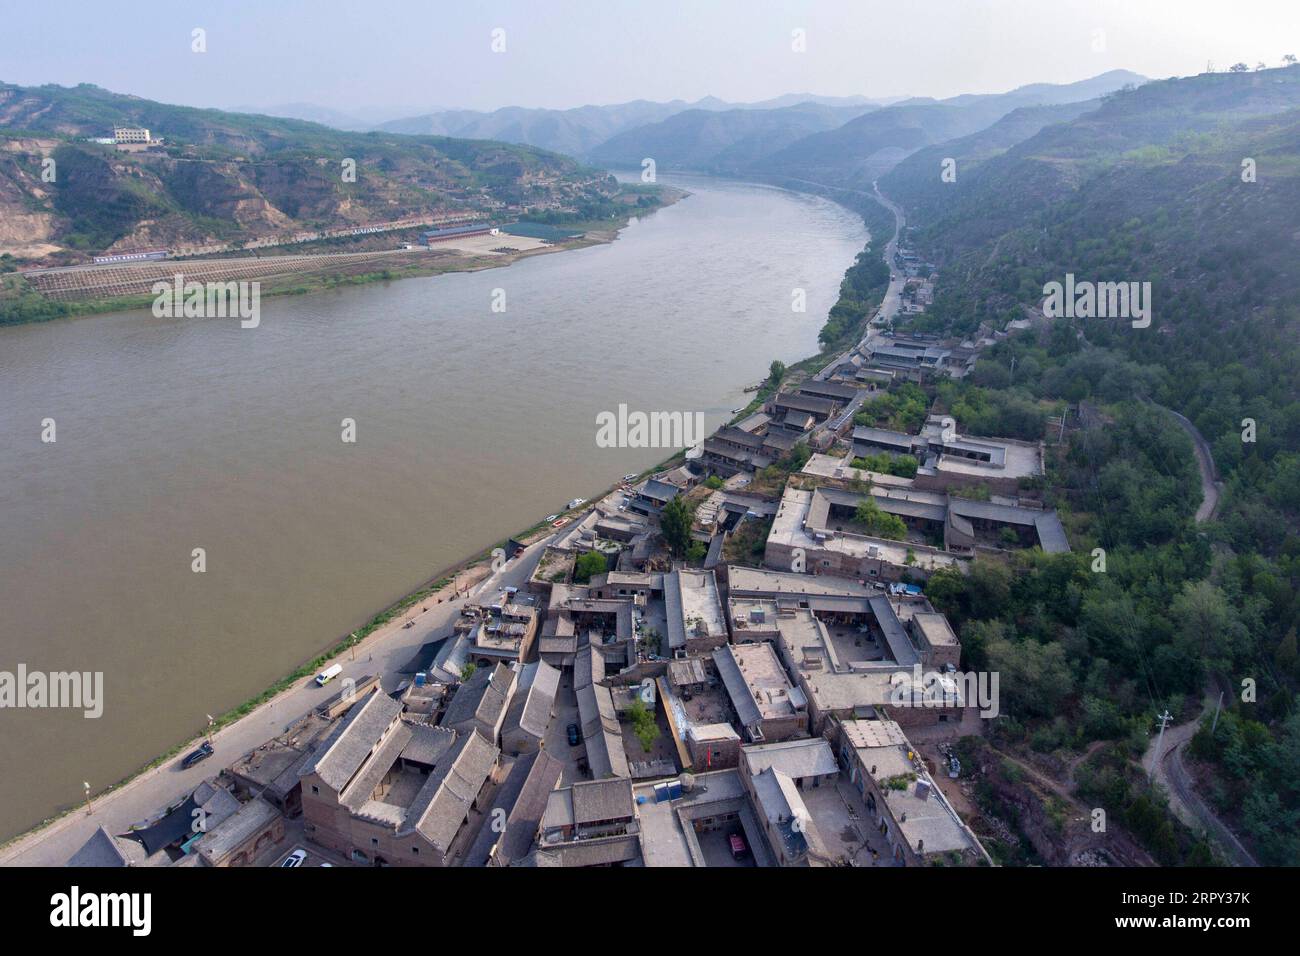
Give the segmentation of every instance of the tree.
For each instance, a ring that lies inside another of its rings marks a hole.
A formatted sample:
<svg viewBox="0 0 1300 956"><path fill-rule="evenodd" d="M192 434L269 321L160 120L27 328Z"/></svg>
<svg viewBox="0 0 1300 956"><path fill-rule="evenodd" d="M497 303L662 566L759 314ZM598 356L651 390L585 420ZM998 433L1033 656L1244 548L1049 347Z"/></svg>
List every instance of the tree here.
<svg viewBox="0 0 1300 956"><path fill-rule="evenodd" d="M633 698L626 711L627 715L633 726L633 731L641 743L646 753L650 753L654 742L660 735L660 730L653 714L639 696Z"/></svg>
<svg viewBox="0 0 1300 956"><path fill-rule="evenodd" d="M770 365L768 380L768 384L774 387L778 386L783 378L787 369L785 364L779 360L773 360Z"/></svg>
<svg viewBox="0 0 1300 956"><path fill-rule="evenodd" d="M1236 661L1247 659L1251 650L1249 630L1242 621L1238 612L1222 589L1207 581L1185 582L1183 589L1173 600L1169 608L1169 617L1175 628L1176 642L1187 649L1189 655L1226 670Z"/></svg>
<svg viewBox="0 0 1300 956"><path fill-rule="evenodd" d="M660 515L660 529L674 556L681 557L687 553L691 542L690 534L693 517L692 509L679 495L667 504Z"/></svg>
<svg viewBox="0 0 1300 956"><path fill-rule="evenodd" d="M962 601L966 587L965 575L954 567L944 567L938 569L928 577L923 587L925 595L938 610L951 617L956 615L962 610Z"/></svg>
<svg viewBox="0 0 1300 956"><path fill-rule="evenodd" d="M798 442L780 462L781 469L789 473L800 472L811 456L811 451L806 442Z"/></svg>
<svg viewBox="0 0 1300 956"><path fill-rule="evenodd" d="M1058 714L1073 691L1073 680L1063 646L1059 643L1043 645L1031 640L1013 641L1000 637L990 637L987 642L988 669L1001 673L1001 689L1004 712L1030 717L1050 717Z"/></svg>
<svg viewBox="0 0 1300 956"><path fill-rule="evenodd" d="M899 517L882 511L871 496L867 496L859 504L854 513L854 521L864 526L867 535L895 540L901 540L906 537L906 525Z"/></svg>
<svg viewBox="0 0 1300 956"><path fill-rule="evenodd" d="M477 669L477 665L472 662L468 662L461 667L460 677L461 683L467 683L473 676Z"/></svg>
<svg viewBox="0 0 1300 956"><path fill-rule="evenodd" d="M1234 63L1229 69L1229 72L1238 73L1247 72L1249 69L1246 63L1242 62Z"/></svg>
<svg viewBox="0 0 1300 956"><path fill-rule="evenodd" d="M588 583L592 576L604 573L608 570L608 561L604 555L595 551L590 551L579 556L574 565L574 579L576 583L583 584Z"/></svg>
<svg viewBox="0 0 1300 956"><path fill-rule="evenodd" d="M1282 57L1282 61L1285 66L1294 66L1297 62L1297 57L1293 54L1287 54Z"/></svg>

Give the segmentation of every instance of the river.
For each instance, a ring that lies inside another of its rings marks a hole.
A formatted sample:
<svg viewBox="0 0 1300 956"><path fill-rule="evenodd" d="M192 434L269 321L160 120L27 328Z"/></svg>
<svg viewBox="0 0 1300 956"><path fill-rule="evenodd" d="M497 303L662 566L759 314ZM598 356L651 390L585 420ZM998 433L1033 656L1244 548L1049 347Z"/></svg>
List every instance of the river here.
<svg viewBox="0 0 1300 956"><path fill-rule="evenodd" d="M509 267L262 300L260 327L242 330L237 319L161 319L144 310L0 329L0 670L103 672L104 705L97 720L68 709L0 709L0 839L81 800L83 779L97 789L117 781L202 728L206 719L255 695L439 570L669 454L667 449L606 449L596 445L596 414L626 404L631 410L701 412L710 431L748 400L742 388L763 378L772 358L791 362L811 354L842 275L868 237L858 217L824 199L707 178L666 178L692 195L628 226L614 243L522 260ZM42 420L55 420L56 442L41 442ZM806 312L791 311L795 288L806 289ZM341 440L344 418L355 420L355 443ZM206 571L191 570L195 548L205 550Z"/></svg>

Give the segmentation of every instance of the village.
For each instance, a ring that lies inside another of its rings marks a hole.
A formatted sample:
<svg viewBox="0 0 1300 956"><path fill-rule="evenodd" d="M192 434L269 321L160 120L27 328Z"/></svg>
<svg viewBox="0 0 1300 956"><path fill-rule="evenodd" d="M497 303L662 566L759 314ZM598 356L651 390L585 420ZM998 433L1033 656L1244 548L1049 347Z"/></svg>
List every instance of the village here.
<svg viewBox="0 0 1300 956"><path fill-rule="evenodd" d="M897 384L963 376L995 335L957 343L892 334L895 314L925 309L934 274L902 249L890 293L862 341L817 372L783 386L653 473L629 476L594 504L576 498L529 543L512 540L494 556L493 574L453 596L451 624L400 672L345 676L339 663L316 676L318 701L307 714L144 821L123 830L100 826L68 861L71 865L297 866L980 866L994 861L954 805L963 802L955 743L998 713L996 675L961 674L961 639L922 593L926 577L942 569L964 573L973 561L1004 560L1019 549L1070 550L1059 517L1042 503L1043 444L962 433L951 415L930 413L915 434L876 427L870 402ZM215 755L209 741L181 761L188 770Z"/></svg>

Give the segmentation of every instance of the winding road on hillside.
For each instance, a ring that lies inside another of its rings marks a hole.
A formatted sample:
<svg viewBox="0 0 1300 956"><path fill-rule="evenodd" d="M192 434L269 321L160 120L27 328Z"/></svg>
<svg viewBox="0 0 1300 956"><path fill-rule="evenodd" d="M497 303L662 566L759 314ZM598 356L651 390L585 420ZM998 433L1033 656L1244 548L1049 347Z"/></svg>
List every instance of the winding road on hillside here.
<svg viewBox="0 0 1300 956"><path fill-rule="evenodd" d="M1212 520L1217 514L1224 486L1214 461L1211 446L1191 421L1178 412L1144 397L1146 403L1169 414L1190 437L1193 444L1202 486L1202 500L1194 516L1195 522L1199 524ZM1076 332L1077 338L1084 349L1095 348L1080 327ZM1040 308L1037 314L1046 319Z"/></svg>
<svg viewBox="0 0 1300 956"><path fill-rule="evenodd" d="M1192 440L1200 473L1203 499L1195 515L1195 522L1204 523L1213 519L1217 513L1223 488L1209 443L1189 419L1181 414L1164 406L1156 405L1174 417L1179 424Z"/></svg>
<svg viewBox="0 0 1300 956"><path fill-rule="evenodd" d="M1183 761L1183 750L1215 703L1212 695L1208 692L1200 712L1187 722L1167 728L1162 741L1158 735L1151 743L1142 761L1143 767L1152 768L1152 781L1162 787L1168 795L1171 810L1190 828L1203 830L1216 843L1225 858L1240 866L1258 866L1257 862L1232 831L1199 795ZM1217 513L1223 488L1209 443L1190 420L1176 411L1153 402L1148 402L1173 417L1193 441L1202 487L1202 501L1195 515L1195 523L1202 524L1212 520Z"/></svg>
<svg viewBox="0 0 1300 956"><path fill-rule="evenodd" d="M1201 720L1215 707L1212 695L1207 695L1200 712L1194 720L1166 729L1160 756L1153 775L1153 782L1160 784L1168 795L1171 810L1190 828L1204 830L1226 859L1239 866L1258 866L1259 864L1232 831L1196 792L1195 784L1183 761L1184 748L1199 728ZM1157 745L1154 740L1143 762L1147 767Z"/></svg>

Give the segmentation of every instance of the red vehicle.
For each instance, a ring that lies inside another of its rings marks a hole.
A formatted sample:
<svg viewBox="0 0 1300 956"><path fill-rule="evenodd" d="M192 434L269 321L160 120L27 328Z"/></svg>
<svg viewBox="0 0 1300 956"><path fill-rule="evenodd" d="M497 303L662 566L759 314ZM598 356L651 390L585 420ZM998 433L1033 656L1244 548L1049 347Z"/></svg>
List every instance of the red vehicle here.
<svg viewBox="0 0 1300 956"><path fill-rule="evenodd" d="M729 837L729 846L733 859L739 860L745 856L747 852L747 847L742 837L738 834L733 833Z"/></svg>

